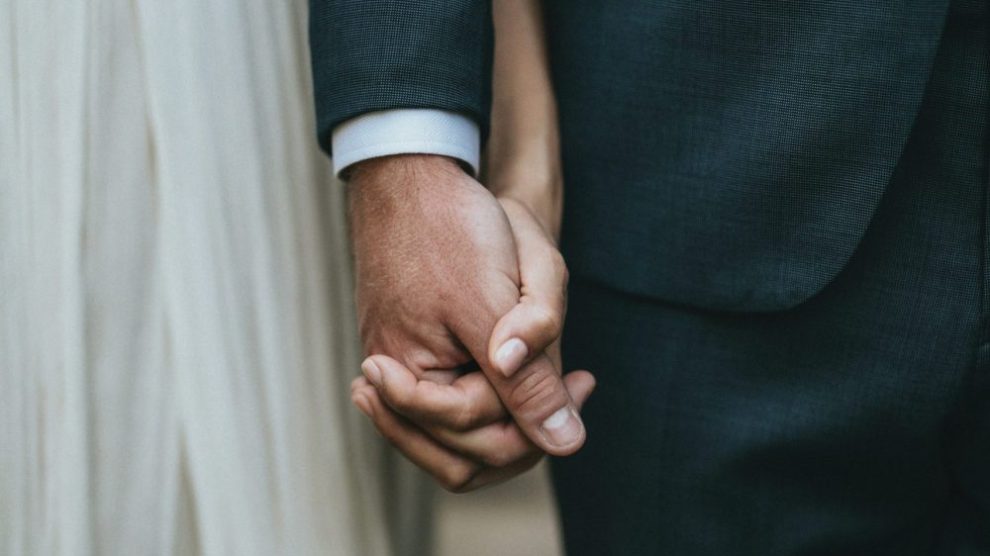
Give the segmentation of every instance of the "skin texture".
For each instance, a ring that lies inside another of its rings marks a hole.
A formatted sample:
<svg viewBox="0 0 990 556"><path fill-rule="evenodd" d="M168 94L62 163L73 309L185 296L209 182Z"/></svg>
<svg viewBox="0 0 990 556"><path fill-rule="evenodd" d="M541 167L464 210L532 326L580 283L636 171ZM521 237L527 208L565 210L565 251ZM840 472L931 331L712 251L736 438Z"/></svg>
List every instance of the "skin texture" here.
<svg viewBox="0 0 990 556"><path fill-rule="evenodd" d="M496 41L493 71L493 95L489 137L486 149L487 163L482 181L498 197L516 199L531 211L546 231L554 238L559 236L563 197L556 101L553 95L546 48L544 43L542 14L539 0L500 0L493 4L493 17L496 30Z"/></svg>
<svg viewBox="0 0 990 556"><path fill-rule="evenodd" d="M496 48L492 134L487 145L486 190L452 161L440 157L417 155L366 161L355 167L350 188L352 227L356 258L359 322L368 358L362 366L364 375L352 383L352 399L391 443L450 490L465 491L514 476L535 464L546 453L568 456L584 444L584 430L576 413L595 386L591 374L577 370L560 379L559 339L565 312L567 270L554 242L560 222L562 192L555 107L548 76L538 3L532 0L505 0L495 4ZM560 421L559 409L574 418L554 436L541 427L544 420ZM462 374L453 370L475 362L482 370ZM571 432L565 442L555 441L561 430Z"/></svg>
<svg viewBox="0 0 990 556"><path fill-rule="evenodd" d="M352 175L350 205L357 278L357 309L364 349L373 356L362 366L368 384L356 383L355 403L369 414L384 436L453 491L479 483L473 473L451 471L447 460L435 461L402 440L411 436L394 434L400 416L433 436L438 443L454 444L490 467L522 469L535 462L535 448L556 455L569 455L583 445L584 435L576 405L560 377L559 359L541 351L509 378L494 368L488 355L489 340L498 321L520 304L521 276L534 272L519 270L519 242L526 247L525 256L566 280L562 263L550 239L526 209L516 201L506 199L509 209L450 160L437 156L415 155L389 157L361 163ZM487 454L474 453L456 441L467 431L505 420L505 410L515 422ZM472 396L448 406L403 394L394 387L396 370L404 371L422 391L447 386L450 392ZM544 422L563 408L570 419L569 436L563 440L548 430ZM456 370L475 362L482 371L460 375ZM562 317L536 324L559 326ZM508 213L518 222L513 228ZM389 407L394 413L374 410Z"/></svg>

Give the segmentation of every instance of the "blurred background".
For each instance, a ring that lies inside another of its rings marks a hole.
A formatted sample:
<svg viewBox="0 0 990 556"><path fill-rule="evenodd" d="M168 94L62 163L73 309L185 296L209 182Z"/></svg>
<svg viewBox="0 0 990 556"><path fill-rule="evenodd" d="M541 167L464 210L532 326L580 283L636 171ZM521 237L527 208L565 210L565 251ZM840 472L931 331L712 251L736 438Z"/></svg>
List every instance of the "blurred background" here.
<svg viewBox="0 0 990 556"><path fill-rule="evenodd" d="M557 555L559 536L545 465L508 484L465 495L434 494L422 474L397 476L394 451L386 450L348 399L348 386L360 367L361 349L355 325L344 191L315 140L305 0L278 2L243 0L144 2L101 0L68 4L55 0L0 0L0 556L278 555L427 556L423 537L431 537L438 556Z"/></svg>
<svg viewBox="0 0 990 556"><path fill-rule="evenodd" d="M437 497L436 539L437 545L436 556L561 556L558 520L547 475L548 467L546 462L520 478L474 493L459 495L442 492Z"/></svg>

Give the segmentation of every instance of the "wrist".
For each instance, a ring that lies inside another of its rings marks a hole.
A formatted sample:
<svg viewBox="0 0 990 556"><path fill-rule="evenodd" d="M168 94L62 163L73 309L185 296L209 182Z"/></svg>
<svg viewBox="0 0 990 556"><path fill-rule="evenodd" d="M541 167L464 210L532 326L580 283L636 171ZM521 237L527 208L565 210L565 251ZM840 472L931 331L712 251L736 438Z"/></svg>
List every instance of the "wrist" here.
<svg viewBox="0 0 990 556"><path fill-rule="evenodd" d="M349 167L348 182L352 184L379 184L410 179L418 174L449 173L464 173L461 163L455 159L440 155L426 154L397 154L387 156L372 158L358 162Z"/></svg>
<svg viewBox="0 0 990 556"><path fill-rule="evenodd" d="M557 165L540 162L532 163L519 162L490 173L487 185L496 197L513 199L526 207L553 238L558 238L563 206L563 181Z"/></svg>
<svg viewBox="0 0 990 556"><path fill-rule="evenodd" d="M389 228L396 219L401 220L429 206L433 206L451 196L450 186L463 181L466 175L458 162L453 159L439 155L412 154L408 155L393 155L365 160L353 165L347 188L350 221L354 240L359 239L360 232L368 225Z"/></svg>

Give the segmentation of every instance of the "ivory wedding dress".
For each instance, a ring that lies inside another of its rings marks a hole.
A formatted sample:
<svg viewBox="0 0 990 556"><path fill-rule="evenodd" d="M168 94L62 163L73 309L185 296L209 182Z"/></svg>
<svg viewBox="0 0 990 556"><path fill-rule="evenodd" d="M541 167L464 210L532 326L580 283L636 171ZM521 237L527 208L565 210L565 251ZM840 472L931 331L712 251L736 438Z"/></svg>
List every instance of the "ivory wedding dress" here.
<svg viewBox="0 0 990 556"><path fill-rule="evenodd" d="M399 476L381 446L348 405L348 383L359 371L341 193L313 140L305 0L0 0L0 553L7 555L387 555L397 546L409 554L423 554L426 486L406 467Z"/></svg>

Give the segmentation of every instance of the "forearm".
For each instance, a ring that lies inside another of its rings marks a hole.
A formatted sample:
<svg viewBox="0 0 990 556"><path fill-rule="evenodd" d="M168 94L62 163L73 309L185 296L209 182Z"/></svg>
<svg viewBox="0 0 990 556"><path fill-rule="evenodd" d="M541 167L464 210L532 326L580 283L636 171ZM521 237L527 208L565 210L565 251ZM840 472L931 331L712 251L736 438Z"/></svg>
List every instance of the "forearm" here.
<svg viewBox="0 0 990 556"><path fill-rule="evenodd" d="M515 198L530 208L548 230L556 237L560 223L562 203L562 183L560 167L556 103L553 95L544 39L540 3L536 0L500 0L495 2L493 15L496 32L491 123L491 133L486 152L486 185L498 196Z"/></svg>

